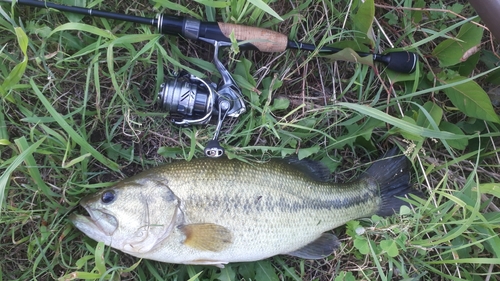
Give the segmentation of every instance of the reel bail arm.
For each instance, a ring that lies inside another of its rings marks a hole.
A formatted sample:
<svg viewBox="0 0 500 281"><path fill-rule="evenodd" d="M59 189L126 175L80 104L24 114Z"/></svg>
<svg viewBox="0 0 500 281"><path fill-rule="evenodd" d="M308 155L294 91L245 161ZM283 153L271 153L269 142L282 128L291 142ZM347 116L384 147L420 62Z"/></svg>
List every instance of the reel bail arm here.
<svg viewBox="0 0 500 281"><path fill-rule="evenodd" d="M218 107L217 105L218 117L217 126L212 140L208 142L204 152L207 157L216 158L221 156L224 154L224 150L220 145L218 139L223 122L227 116L232 117L238 117L246 111L246 107L243 100L241 91L228 70L224 66L219 59L219 50L221 47L230 46L230 43L222 42L204 38L199 38L208 43L213 44L215 48L213 60L223 80L217 90Z"/></svg>

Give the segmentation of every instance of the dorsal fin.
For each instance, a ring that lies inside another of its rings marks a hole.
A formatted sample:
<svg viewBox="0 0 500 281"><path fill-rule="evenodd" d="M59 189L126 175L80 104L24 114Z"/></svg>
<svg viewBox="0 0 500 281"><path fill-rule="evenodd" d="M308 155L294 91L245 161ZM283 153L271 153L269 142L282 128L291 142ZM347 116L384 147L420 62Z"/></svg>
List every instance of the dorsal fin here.
<svg viewBox="0 0 500 281"><path fill-rule="evenodd" d="M309 177L313 180L322 182L326 182L330 180L330 171L327 166L320 162L308 159L302 159L300 160L296 157L291 156L283 159L284 162L294 167L298 171L303 173Z"/></svg>

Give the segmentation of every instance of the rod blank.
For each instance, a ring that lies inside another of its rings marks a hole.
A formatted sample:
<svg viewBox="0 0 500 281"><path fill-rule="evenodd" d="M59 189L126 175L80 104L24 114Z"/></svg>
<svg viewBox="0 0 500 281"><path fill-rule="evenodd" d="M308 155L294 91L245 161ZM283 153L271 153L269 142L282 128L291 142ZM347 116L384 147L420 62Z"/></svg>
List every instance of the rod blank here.
<svg viewBox="0 0 500 281"><path fill-rule="evenodd" d="M49 9L53 9L61 11L106 18L142 24L150 25L156 27L160 33L165 34L180 36L190 39L208 41L231 42L229 35L234 32L236 39L240 41L250 42L242 45L242 49L246 47L264 52L279 52L288 49L296 49L314 51L317 49L316 45L288 40L287 36L274 31L260 28L231 24L212 22L204 22L194 19L179 16L167 15L161 15L157 18L149 18L80 7L63 5L50 2L35 0L16 0L17 4ZM416 54L408 51L401 51L385 54L356 52L360 57L372 56L373 60L384 64L390 69L398 72L407 73L411 73L415 71L418 58ZM321 47L318 52L325 53L337 53L343 49L328 47ZM0 0L2 2L7 2L12 3L12 0Z"/></svg>

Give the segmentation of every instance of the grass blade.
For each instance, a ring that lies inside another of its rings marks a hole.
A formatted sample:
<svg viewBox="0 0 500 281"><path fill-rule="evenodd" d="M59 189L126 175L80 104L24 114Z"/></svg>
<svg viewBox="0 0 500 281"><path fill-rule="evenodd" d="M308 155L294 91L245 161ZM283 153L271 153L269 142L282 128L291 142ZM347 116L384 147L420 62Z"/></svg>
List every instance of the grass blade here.
<svg viewBox="0 0 500 281"><path fill-rule="evenodd" d="M248 0L249 2L258 8L271 15L277 19L281 21L283 21L283 19L270 7L264 1L260 0Z"/></svg>
<svg viewBox="0 0 500 281"><path fill-rule="evenodd" d="M389 124L406 131L412 134L419 135L425 137L439 139L463 139L464 135L458 135L453 133L434 130L415 125L403 120L389 115L377 109L367 106L358 104L341 102L336 104L338 105L356 111L360 113L382 121ZM471 136L464 136L470 138Z"/></svg>
<svg viewBox="0 0 500 281"><path fill-rule="evenodd" d="M63 119L61 114L59 114L46 98L40 91L34 81L30 78L30 83L35 93L47 110L60 126L67 132L70 137L82 147L82 149L88 152L97 160L112 170L117 171L119 170L119 165L104 156L94 148L80 135Z"/></svg>
<svg viewBox="0 0 500 281"><path fill-rule="evenodd" d="M4 197L6 187L9 183L10 176L17 168L20 165L30 157L40 145L44 142L45 138L40 139L40 140L28 147L14 159L14 160L6 169L0 177L0 205L3 207ZM0 209L0 216L2 211L3 208Z"/></svg>

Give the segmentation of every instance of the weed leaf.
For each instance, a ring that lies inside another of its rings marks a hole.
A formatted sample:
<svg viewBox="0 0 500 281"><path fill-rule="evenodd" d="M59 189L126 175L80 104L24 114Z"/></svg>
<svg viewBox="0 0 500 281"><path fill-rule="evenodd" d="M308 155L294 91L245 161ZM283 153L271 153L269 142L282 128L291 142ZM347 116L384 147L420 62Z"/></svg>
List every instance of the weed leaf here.
<svg viewBox="0 0 500 281"><path fill-rule="evenodd" d="M410 133L407 131L396 127L390 130L391 133L399 132L405 139L409 140L420 141L424 139L421 135ZM409 124L414 125L416 125L416 121L412 118L408 116L403 116L401 119Z"/></svg>
<svg viewBox="0 0 500 281"><path fill-rule="evenodd" d="M238 271L238 273L242 276L244 280L255 280L255 264L257 263L243 263L239 266Z"/></svg>
<svg viewBox="0 0 500 281"><path fill-rule="evenodd" d="M232 266L224 266L226 267L222 268L220 273L216 278L221 281L228 281L235 280L236 278L236 272L230 267Z"/></svg>
<svg viewBox="0 0 500 281"><path fill-rule="evenodd" d="M62 3L62 4L71 6L82 7L86 7L86 0L63 0ZM84 14L80 14L65 12L64 14L70 22L80 22L83 17L85 16Z"/></svg>
<svg viewBox="0 0 500 281"><path fill-rule="evenodd" d="M354 247L357 248L362 255L366 255L370 252L370 248L366 239L362 237L356 237L354 240Z"/></svg>
<svg viewBox="0 0 500 281"><path fill-rule="evenodd" d="M394 84L398 82L411 81L415 81L418 76L419 78L418 68L418 64L417 67L417 71L410 74L406 73L403 73L388 69L384 70L387 75L391 84Z"/></svg>
<svg viewBox="0 0 500 281"><path fill-rule="evenodd" d="M90 33L106 38L112 39L117 38L110 32L94 26L80 23L66 23L54 29L49 35L49 37L56 33L56 32L68 30L75 30L81 32L86 32Z"/></svg>
<svg viewBox="0 0 500 281"><path fill-rule="evenodd" d="M100 278L103 277L102 274L98 273L85 272L75 271L77 272L73 272L61 277L57 280L61 281L78 280L80 279L85 280L95 280Z"/></svg>
<svg viewBox="0 0 500 281"><path fill-rule="evenodd" d="M271 111L278 110L284 110L288 108L290 104L290 100L286 98L282 97L278 97L280 98L276 98L273 100L273 104L271 107Z"/></svg>
<svg viewBox="0 0 500 281"><path fill-rule="evenodd" d="M453 133L434 130L415 125L402 119L391 116L377 109L362 105L351 103L339 102L337 105L351 109L363 114L367 115L392 125L400 129L404 130L413 135L419 135L425 137L440 139L462 139L464 135L457 135Z"/></svg>
<svg viewBox="0 0 500 281"><path fill-rule="evenodd" d="M355 281L356 279L353 274L352 272L346 272L343 271L339 272L337 277L335 277L334 281Z"/></svg>
<svg viewBox="0 0 500 281"><path fill-rule="evenodd" d="M30 154L25 157L25 166L30 176L35 184L38 188L38 190L42 191L45 195L49 196L49 200L53 201L53 198L60 197L58 194L51 190L49 186L45 182L42 177L42 175L40 171L34 156ZM30 147L25 137L22 137L15 140L14 141L18 148L20 152L27 151Z"/></svg>
<svg viewBox="0 0 500 281"><path fill-rule="evenodd" d="M277 19L281 21L283 21L283 19L271 8L263 1L261 0L249 0L248 2L252 4L258 8L269 14Z"/></svg>
<svg viewBox="0 0 500 281"><path fill-rule="evenodd" d="M78 163L79 163L90 156L92 155L89 152L67 162L63 162L62 167L64 168L68 168Z"/></svg>
<svg viewBox="0 0 500 281"><path fill-rule="evenodd" d="M373 38L371 34L372 23L373 23L375 11L374 0L367 0L363 1L359 0L359 8L356 14L353 15L353 21L355 29L362 32L365 35L373 42Z"/></svg>
<svg viewBox="0 0 500 281"><path fill-rule="evenodd" d="M198 277L204 272L202 271L199 272L191 277L188 281L195 281L199 280Z"/></svg>
<svg viewBox="0 0 500 281"><path fill-rule="evenodd" d="M299 160L306 158L316 153L320 150L320 146L318 145L313 146L308 148L303 148L299 149L298 156Z"/></svg>
<svg viewBox="0 0 500 281"><path fill-rule="evenodd" d="M98 243L95 249L95 261L96 269L98 273L103 274L106 272L106 267L105 263L104 254L105 247L103 242L98 242Z"/></svg>
<svg viewBox="0 0 500 281"><path fill-rule="evenodd" d="M265 261L261 261L257 262L255 280L267 280L272 281L279 280L279 279L272 265L269 260L263 260Z"/></svg>
<svg viewBox="0 0 500 281"><path fill-rule="evenodd" d="M434 126L432 125L439 125L441 121L443 114L443 110L435 103L429 101L424 104L423 108L419 110L419 113L417 117L416 124L420 126L428 128L433 128Z"/></svg>
<svg viewBox="0 0 500 281"><path fill-rule="evenodd" d="M225 8L230 6L230 2L228 1L222 1L204 0L196 0L196 2L197 2L208 7L217 8ZM209 10L208 8L207 10Z"/></svg>
<svg viewBox="0 0 500 281"><path fill-rule="evenodd" d="M491 102L486 92L474 81L470 81L459 84L443 89L450 100L459 110L469 117L473 117L488 121L500 123L500 119L494 110ZM461 81L467 79L464 77L457 77L449 80L441 80L441 84L449 84Z"/></svg>
<svg viewBox="0 0 500 281"><path fill-rule="evenodd" d="M444 121L443 120L439 126L440 130L449 132L453 133L457 135L464 135L464 138L460 139L450 140L447 141L448 145L449 145L453 148L461 150L466 149L468 144L468 140L465 136L463 132L457 125Z"/></svg>
<svg viewBox="0 0 500 281"><path fill-rule="evenodd" d="M84 151L88 151L97 160L105 165L111 169L115 171L119 170L119 165L105 157L94 148L79 134L71 127L53 107L44 95L41 93L33 79L31 79L30 82L35 93L46 108L47 110L57 122L68 134L73 140L81 146Z"/></svg>
<svg viewBox="0 0 500 281"><path fill-rule="evenodd" d="M168 7L169 10L178 11L182 13L187 14L192 17L200 20L201 19L200 15L193 10L183 5L173 2L166 0L157 0L153 1L155 4L155 8L164 7Z"/></svg>
<svg viewBox="0 0 500 281"><path fill-rule="evenodd" d="M7 129L7 125L5 121L5 117L3 111L4 113L3 107L1 111L0 109L0 145L9 145L10 143L9 138L9 134ZM4 106L3 103L0 103L0 106Z"/></svg>
<svg viewBox="0 0 500 281"><path fill-rule="evenodd" d="M299 281L303 280L296 272L294 268L289 266L284 260L279 257L274 257L274 261L279 264L281 268L284 272L285 277L287 277L289 278L285 278L285 280L292 280ZM247 280L249 279L244 279Z"/></svg>
<svg viewBox="0 0 500 281"><path fill-rule="evenodd" d="M395 241L393 240L383 240L380 242L380 246L382 249L383 250L387 252L388 256L392 257L396 257L399 253L397 245Z"/></svg>
<svg viewBox="0 0 500 281"><path fill-rule="evenodd" d="M461 27L459 32L456 38L452 39L447 39L439 44L434 50L432 54L438 58L441 67L445 67L454 65L464 61L464 55L472 48L480 44L483 33L483 28L480 27L471 22L467 22Z"/></svg>
<svg viewBox="0 0 500 281"><path fill-rule="evenodd" d="M37 148L44 142L45 138L43 138L38 141L23 151L20 155L16 157L14 161L5 169L0 177L0 215L2 208L3 204L3 200L5 192L5 189L9 182L11 174L16 170L18 166L34 153Z"/></svg>
<svg viewBox="0 0 500 281"><path fill-rule="evenodd" d="M19 46L24 56L28 55L27 54L27 52L28 42L29 40L23 29L19 27L16 27L15 30Z"/></svg>
<svg viewBox="0 0 500 281"><path fill-rule="evenodd" d="M28 38L23 29L19 27L15 27L15 31L17 38L18 43L21 50L23 54L23 60L18 64L14 67L0 87L0 95L10 102L14 102L14 98L6 93L14 86L19 83L24 73L27 66L28 60L27 54Z"/></svg>
<svg viewBox="0 0 500 281"><path fill-rule="evenodd" d="M500 183L487 183L485 184L480 184L478 187L480 192L484 194L489 194L497 197L500 198Z"/></svg>
<svg viewBox="0 0 500 281"><path fill-rule="evenodd" d="M345 48L338 52L333 54L325 55L326 58L335 61L337 60L354 62L355 63L359 63L371 66L374 67L373 56L368 56L362 57L357 54L353 49L349 48Z"/></svg>

